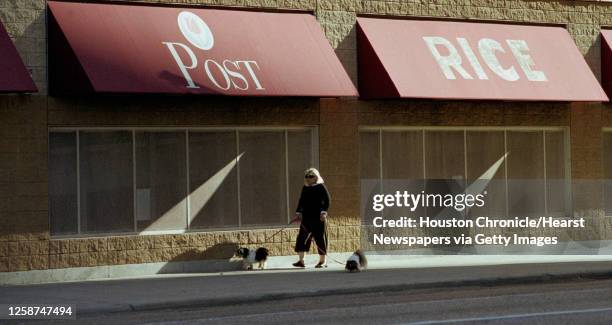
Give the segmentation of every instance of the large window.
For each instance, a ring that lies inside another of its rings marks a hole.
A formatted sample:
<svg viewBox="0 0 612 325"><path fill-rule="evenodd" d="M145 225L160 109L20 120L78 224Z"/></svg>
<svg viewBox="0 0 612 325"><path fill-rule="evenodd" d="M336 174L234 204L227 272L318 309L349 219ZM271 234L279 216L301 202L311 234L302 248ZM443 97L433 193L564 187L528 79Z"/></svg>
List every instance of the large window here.
<svg viewBox="0 0 612 325"><path fill-rule="evenodd" d="M127 130L107 129L59 129L51 131L49 137L49 186L51 235L72 235L106 233L160 232L284 225L292 215L303 183L303 170L318 164L318 136L315 128L211 128L158 130L140 128Z"/></svg>
<svg viewBox="0 0 612 325"><path fill-rule="evenodd" d="M570 210L569 169L566 134L563 128L385 128L365 127L360 130L361 179L378 180L383 192L390 193L401 190L417 193L424 189L427 193L446 194L463 193L467 190L487 189L486 204L482 207L469 209L469 215L506 216L567 216ZM439 216L444 213L457 213L444 208L428 208L423 211L415 211L418 215ZM399 215L393 211L389 209L391 215ZM403 215L414 214L404 211Z"/></svg>
<svg viewBox="0 0 612 325"><path fill-rule="evenodd" d="M603 171L604 175L603 186L603 196L604 210L605 216L612 217L612 129L605 129L603 133Z"/></svg>

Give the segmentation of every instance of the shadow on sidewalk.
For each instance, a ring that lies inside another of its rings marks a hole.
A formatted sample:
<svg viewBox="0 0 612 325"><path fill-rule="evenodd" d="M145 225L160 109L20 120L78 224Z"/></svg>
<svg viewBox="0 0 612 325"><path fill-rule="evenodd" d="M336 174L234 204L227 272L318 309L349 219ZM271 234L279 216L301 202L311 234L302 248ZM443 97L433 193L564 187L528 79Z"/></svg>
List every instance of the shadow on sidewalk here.
<svg viewBox="0 0 612 325"><path fill-rule="evenodd" d="M195 248L176 256L172 259L163 267L158 272L158 274L189 273L195 273L217 271L229 271L240 270L242 267L242 261L234 256L239 247L238 243L230 242L223 242L210 247L204 250L199 250ZM187 270L181 269L177 269L173 262L188 262L209 261L211 260L215 260L216 268L215 266L203 268L194 267Z"/></svg>

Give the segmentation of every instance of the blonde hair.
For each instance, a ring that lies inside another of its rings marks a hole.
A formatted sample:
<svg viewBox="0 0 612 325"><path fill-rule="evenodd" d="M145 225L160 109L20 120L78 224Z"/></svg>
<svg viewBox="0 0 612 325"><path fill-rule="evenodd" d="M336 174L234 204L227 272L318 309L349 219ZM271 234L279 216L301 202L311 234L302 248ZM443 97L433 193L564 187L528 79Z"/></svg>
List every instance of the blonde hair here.
<svg viewBox="0 0 612 325"><path fill-rule="evenodd" d="M316 168L308 168L304 173L305 176L310 175L315 175L317 179L315 184L322 184L324 183L324 179L321 176L319 172ZM307 187L308 185L308 183L306 179L305 178L304 182Z"/></svg>

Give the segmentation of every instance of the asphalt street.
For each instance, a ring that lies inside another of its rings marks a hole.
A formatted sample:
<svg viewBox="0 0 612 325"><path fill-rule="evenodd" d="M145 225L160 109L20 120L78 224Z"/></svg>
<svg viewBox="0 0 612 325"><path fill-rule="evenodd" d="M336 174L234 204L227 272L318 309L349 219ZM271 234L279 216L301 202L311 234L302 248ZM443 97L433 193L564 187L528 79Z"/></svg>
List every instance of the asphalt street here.
<svg viewBox="0 0 612 325"><path fill-rule="evenodd" d="M556 283L489 286L477 286L378 292L271 300L262 302L211 307L180 308L84 315L75 321L37 321L36 324L140 324L163 325L186 324L285 324L302 322L312 324L509 324L610 324L612 320L612 280L606 279L596 280L590 279ZM29 324L30 322L11 321L11 324Z"/></svg>

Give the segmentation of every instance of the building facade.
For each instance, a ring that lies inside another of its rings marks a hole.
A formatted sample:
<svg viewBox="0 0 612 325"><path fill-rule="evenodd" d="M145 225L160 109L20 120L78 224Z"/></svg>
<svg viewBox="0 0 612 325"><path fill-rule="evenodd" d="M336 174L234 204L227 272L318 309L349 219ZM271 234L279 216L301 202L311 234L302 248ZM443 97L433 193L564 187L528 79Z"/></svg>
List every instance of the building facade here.
<svg viewBox="0 0 612 325"><path fill-rule="evenodd" d="M329 250L342 253L361 247L361 179L454 179L473 180L504 154L511 151L497 179L533 180L532 186L508 188L487 207L490 213L586 216L592 225L582 236L609 237L612 200L606 200L608 189L602 182L612 174L612 116L606 102L395 99L324 98L308 96L255 97L145 94L131 95L56 95L48 72L56 57L48 57L49 7L45 0L7 1L0 3L0 18L36 84L39 93L0 95L0 272L5 272L230 258L236 246L267 246L273 255L292 255L297 227L277 231L291 220L303 180L302 171L311 165L319 168L333 197L329 223ZM267 12L305 12L314 15L354 86L359 85L357 17L389 18L557 26L565 27L597 80L602 80L601 30L612 27L612 1L447 0L393 1L264 1L155 1L155 5L192 8L245 9Z"/></svg>

